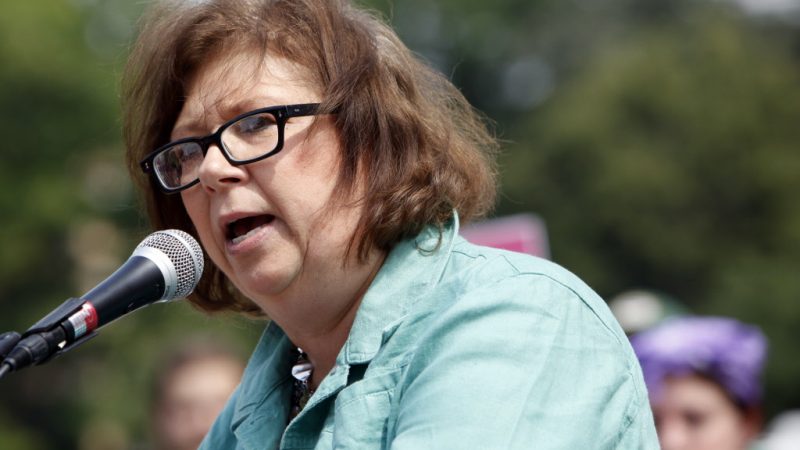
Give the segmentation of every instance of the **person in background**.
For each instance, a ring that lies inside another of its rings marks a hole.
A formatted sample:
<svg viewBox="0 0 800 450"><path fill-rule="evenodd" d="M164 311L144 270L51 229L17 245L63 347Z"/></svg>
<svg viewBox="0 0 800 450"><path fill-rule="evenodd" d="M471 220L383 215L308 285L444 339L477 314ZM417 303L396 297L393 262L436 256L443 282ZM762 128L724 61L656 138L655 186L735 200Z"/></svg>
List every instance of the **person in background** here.
<svg viewBox="0 0 800 450"><path fill-rule="evenodd" d="M380 18L346 0L168 0L155 3L147 16L126 70L124 99L127 158L132 176L143 193L154 228L179 228L198 238L207 256L206 270L190 301L207 311L235 311L271 319L250 359L241 382L201 445L201 449L566 449L654 449L657 440L641 371L626 337L601 298L573 274L553 263L528 255L473 245L459 236L459 226L489 213L496 199L496 141L479 115L451 82L418 59Z"/></svg>
<svg viewBox="0 0 800 450"><path fill-rule="evenodd" d="M155 376L152 395L151 430L154 450L196 450L215 419L238 384L244 368L244 362L236 353L226 347L203 340L189 342L164 355L163 363Z"/></svg>
<svg viewBox="0 0 800 450"><path fill-rule="evenodd" d="M652 328L633 335L630 340L642 366L649 393L659 439L663 450L743 450L749 448L760 432L762 421L762 398L761 375L767 352L767 340L758 328L729 318L686 316L666 320Z"/></svg>

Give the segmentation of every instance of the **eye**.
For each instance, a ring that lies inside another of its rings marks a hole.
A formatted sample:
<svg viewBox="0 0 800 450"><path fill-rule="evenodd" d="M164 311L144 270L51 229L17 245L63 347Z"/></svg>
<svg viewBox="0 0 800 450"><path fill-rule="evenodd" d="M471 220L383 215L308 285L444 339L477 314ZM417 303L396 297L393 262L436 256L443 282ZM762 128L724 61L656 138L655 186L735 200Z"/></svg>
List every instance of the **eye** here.
<svg viewBox="0 0 800 450"><path fill-rule="evenodd" d="M278 147L280 140L280 132L275 116L269 113L258 113L243 117L224 129L221 135L221 141L225 149L234 160L245 161L264 155Z"/></svg>
<svg viewBox="0 0 800 450"><path fill-rule="evenodd" d="M702 427L705 423L708 417L705 413L699 411L689 410L683 412L683 419L687 426L692 429L697 429Z"/></svg>
<svg viewBox="0 0 800 450"><path fill-rule="evenodd" d="M262 113L244 117L232 125L231 130L237 135L242 136L251 134L268 133L274 130L276 123L275 117L271 114L267 113Z"/></svg>
<svg viewBox="0 0 800 450"><path fill-rule="evenodd" d="M176 188L192 181L196 176L199 165L203 159L203 155L201 147L197 142L185 142L173 146L160 153L154 160L154 167L159 177L166 186L170 188Z"/></svg>

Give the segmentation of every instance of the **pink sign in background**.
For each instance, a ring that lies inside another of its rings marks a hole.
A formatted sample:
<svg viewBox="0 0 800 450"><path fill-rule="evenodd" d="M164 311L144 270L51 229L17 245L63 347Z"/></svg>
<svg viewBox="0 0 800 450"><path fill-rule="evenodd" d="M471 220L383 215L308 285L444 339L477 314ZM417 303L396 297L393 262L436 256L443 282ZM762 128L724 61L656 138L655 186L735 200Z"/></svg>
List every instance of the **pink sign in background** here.
<svg viewBox="0 0 800 450"><path fill-rule="evenodd" d="M526 213L496 218L464 226L461 230L461 235L471 243L525 253L544 258L549 258L550 254L546 228L543 220L534 214Z"/></svg>

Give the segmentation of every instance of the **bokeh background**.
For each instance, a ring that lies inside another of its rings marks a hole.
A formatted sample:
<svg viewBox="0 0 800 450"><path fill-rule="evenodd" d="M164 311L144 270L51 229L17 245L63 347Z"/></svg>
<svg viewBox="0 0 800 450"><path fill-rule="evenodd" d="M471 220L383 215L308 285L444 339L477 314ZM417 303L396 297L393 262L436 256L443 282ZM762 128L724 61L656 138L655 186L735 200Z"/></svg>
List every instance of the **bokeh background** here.
<svg viewBox="0 0 800 450"><path fill-rule="evenodd" d="M496 214L536 213L547 225L551 258L578 274L607 299L633 288L665 293L695 313L732 316L761 327L770 340L770 356L765 378L767 418L800 405L800 275L800 0L419 0L363 1L384 14L412 49L451 78L484 114L505 146L501 159L502 195ZM112 272L149 231L122 164L118 86L127 50L144 3L127 0L1 0L0 23L0 331L23 331L68 297L78 296ZM246 357L264 324L230 316L206 317L182 302L147 307L101 330L100 337L44 366L9 375L0 382L0 449L147 449L152 373L166 347L185 336L202 336L232 343Z"/></svg>

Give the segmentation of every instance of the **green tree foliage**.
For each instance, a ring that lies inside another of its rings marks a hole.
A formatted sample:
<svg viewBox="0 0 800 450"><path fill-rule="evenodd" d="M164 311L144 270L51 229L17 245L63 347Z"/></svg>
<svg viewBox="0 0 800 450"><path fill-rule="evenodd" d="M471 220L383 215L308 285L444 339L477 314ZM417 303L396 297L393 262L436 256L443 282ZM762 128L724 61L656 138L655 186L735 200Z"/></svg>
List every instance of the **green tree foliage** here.
<svg viewBox="0 0 800 450"><path fill-rule="evenodd" d="M758 30L732 14L698 11L678 22L639 31L629 40L600 52L539 111L515 126L519 139L504 161L507 195L504 210L532 210L540 212L550 224L554 257L586 278L596 289L608 296L636 285L670 292L701 313L730 315L763 326L773 345L768 387L783 394L770 398L777 410L800 403L790 386L800 375L791 332L800 325L800 285L792 274L800 270L800 209L795 207L800 186L800 127L800 66L788 53L788 47L764 38Z"/></svg>

